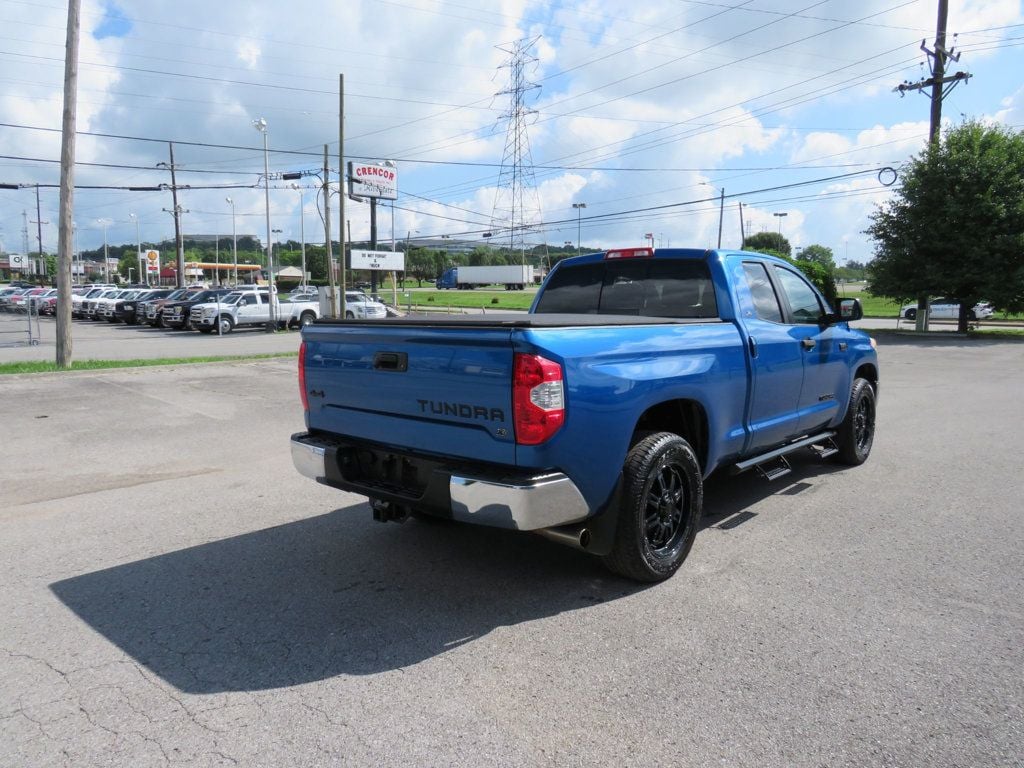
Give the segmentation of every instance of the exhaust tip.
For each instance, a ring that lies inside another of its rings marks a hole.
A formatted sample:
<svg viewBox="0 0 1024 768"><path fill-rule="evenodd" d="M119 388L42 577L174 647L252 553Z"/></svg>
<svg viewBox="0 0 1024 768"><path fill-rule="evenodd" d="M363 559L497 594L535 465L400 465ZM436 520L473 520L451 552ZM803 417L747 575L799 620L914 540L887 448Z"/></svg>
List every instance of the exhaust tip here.
<svg viewBox="0 0 1024 768"><path fill-rule="evenodd" d="M568 525L554 528L538 529L535 533L557 543L584 551L588 550L592 539L591 532L588 527Z"/></svg>

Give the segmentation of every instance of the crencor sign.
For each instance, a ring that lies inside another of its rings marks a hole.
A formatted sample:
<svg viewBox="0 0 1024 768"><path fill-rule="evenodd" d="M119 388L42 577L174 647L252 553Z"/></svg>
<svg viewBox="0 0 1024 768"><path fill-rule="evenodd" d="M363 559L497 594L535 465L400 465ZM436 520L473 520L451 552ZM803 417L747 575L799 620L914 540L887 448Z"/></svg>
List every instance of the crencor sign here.
<svg viewBox="0 0 1024 768"><path fill-rule="evenodd" d="M395 168L379 164L370 163L364 164L349 162L348 166L349 184L349 194L364 197L391 199L397 199L397 174Z"/></svg>

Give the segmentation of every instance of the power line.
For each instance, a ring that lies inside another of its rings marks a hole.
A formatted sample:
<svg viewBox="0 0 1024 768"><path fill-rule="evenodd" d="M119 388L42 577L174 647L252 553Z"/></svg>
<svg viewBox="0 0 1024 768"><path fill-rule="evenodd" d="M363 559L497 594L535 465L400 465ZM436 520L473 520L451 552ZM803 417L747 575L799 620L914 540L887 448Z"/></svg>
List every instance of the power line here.
<svg viewBox="0 0 1024 768"><path fill-rule="evenodd" d="M568 170L614 172L710 172L723 170L719 167L668 167L664 166L650 167L540 164L531 166L536 170ZM177 145L256 152L263 149L240 145L234 145L206 142L180 141L176 139L145 137L85 131L77 131L75 135L165 144L172 141ZM415 164L460 167L501 168L501 163L437 160L395 157L396 162ZM58 133L60 129L12 123L0 122L0 127ZM741 171L770 171L797 168L791 165L736 167L728 170ZM309 151L278 149L269 149L270 153L306 156L316 155ZM155 170L151 167L112 164L90 164L129 170ZM231 174L239 171L209 170L183 168L180 170L201 173L214 173ZM851 163L816 167L825 168L836 168L865 166L871 163ZM8 159L43 161L42 159L7 156L0 157ZM353 159L361 160L372 159L368 156L351 155ZM842 129L847 130L864 130L860 129Z"/></svg>

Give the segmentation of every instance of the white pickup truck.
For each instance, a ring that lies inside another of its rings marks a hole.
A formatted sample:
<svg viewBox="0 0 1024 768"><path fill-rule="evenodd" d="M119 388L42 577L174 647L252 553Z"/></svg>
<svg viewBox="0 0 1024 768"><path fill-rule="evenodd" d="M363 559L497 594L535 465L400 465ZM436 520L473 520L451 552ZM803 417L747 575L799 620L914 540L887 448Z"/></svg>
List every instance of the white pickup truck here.
<svg viewBox="0 0 1024 768"><path fill-rule="evenodd" d="M190 323L193 328L208 334L218 330L218 317L220 334L226 334L238 327L266 326L270 321L270 293L267 288L233 291L221 297L219 301L195 305L190 310ZM295 301L278 299L274 296L274 318L278 327L296 328L310 324L319 317L319 304L315 301L301 299Z"/></svg>

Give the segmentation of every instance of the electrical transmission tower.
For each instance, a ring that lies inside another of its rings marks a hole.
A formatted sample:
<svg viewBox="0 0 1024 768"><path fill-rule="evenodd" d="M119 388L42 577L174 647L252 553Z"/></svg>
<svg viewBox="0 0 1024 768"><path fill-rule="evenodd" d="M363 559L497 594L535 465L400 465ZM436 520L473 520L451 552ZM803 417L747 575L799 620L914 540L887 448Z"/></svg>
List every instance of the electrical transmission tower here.
<svg viewBox="0 0 1024 768"><path fill-rule="evenodd" d="M509 86L495 95L511 97L509 109L500 118L509 121L491 223L493 235L506 236L512 253L519 249L521 262L525 264L527 234L539 234L542 219L539 195L537 190L528 135L528 121L537 111L526 107L527 95L540 89L539 84L526 81L526 67L538 61L530 52L539 37L519 40L499 49L509 54L509 58L502 66L510 69Z"/></svg>

